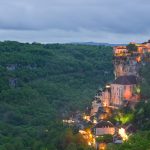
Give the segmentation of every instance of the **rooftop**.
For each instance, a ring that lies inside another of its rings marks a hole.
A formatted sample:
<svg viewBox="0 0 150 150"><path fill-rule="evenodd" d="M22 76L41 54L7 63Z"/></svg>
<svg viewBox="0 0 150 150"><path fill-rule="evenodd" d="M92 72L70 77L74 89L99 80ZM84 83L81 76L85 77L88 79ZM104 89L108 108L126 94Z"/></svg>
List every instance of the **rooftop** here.
<svg viewBox="0 0 150 150"><path fill-rule="evenodd" d="M126 49L126 46L116 46L113 48L122 49Z"/></svg>
<svg viewBox="0 0 150 150"><path fill-rule="evenodd" d="M137 84L137 80L136 76L132 75L128 75L130 76L121 76L116 79L113 83L114 84L127 85Z"/></svg>
<svg viewBox="0 0 150 150"><path fill-rule="evenodd" d="M106 128L110 127L114 127L114 126L110 121L106 121L102 120L98 122L95 126L95 128L103 128L108 127Z"/></svg>

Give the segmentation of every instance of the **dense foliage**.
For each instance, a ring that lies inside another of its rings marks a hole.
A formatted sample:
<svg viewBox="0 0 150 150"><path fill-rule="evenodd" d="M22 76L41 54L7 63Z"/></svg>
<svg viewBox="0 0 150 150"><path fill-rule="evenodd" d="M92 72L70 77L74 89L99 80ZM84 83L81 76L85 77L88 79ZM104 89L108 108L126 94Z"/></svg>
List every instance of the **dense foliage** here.
<svg viewBox="0 0 150 150"><path fill-rule="evenodd" d="M134 44L131 43L127 45L127 48L129 52L132 52L137 51L137 46Z"/></svg>
<svg viewBox="0 0 150 150"><path fill-rule="evenodd" d="M113 142L113 136L109 134L104 134L106 135L100 136L97 138L96 139L97 142L102 143L109 143Z"/></svg>
<svg viewBox="0 0 150 150"><path fill-rule="evenodd" d="M68 147L74 147L74 149L89 149L81 142L79 144L78 139L79 134L67 141L68 137L71 133L67 131L66 127L62 125L61 121L63 117L66 117L70 115L71 111L81 110L89 105L96 90L99 86L103 86L107 82L113 79L112 48L103 46L90 46L66 44L38 44L40 43L25 44L7 41L5 42L0 42L0 118L0 150L40 150L71 149Z"/></svg>
<svg viewBox="0 0 150 150"><path fill-rule="evenodd" d="M149 143L150 139L150 131L148 132L143 132L145 131L141 132L141 131L135 134L130 136L128 141L123 143L124 144L116 145L112 144L108 145L108 150L149 150L150 146L150 141Z"/></svg>
<svg viewBox="0 0 150 150"><path fill-rule="evenodd" d="M135 122L138 126L139 129L142 130L150 130L150 114L149 116L150 112L150 64L148 63L141 69L140 73L142 78L141 83L141 94L142 100L137 106L136 111L137 109L136 113Z"/></svg>
<svg viewBox="0 0 150 150"><path fill-rule="evenodd" d="M142 97L144 97L146 99L150 99L150 63L148 63L141 69L140 74L142 77L141 85L141 89Z"/></svg>

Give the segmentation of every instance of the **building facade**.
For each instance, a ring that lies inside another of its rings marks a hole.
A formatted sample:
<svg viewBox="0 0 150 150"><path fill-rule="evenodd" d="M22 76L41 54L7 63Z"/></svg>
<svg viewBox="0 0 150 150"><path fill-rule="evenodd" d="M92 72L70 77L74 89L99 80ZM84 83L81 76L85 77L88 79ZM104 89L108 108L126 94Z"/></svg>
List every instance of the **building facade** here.
<svg viewBox="0 0 150 150"><path fill-rule="evenodd" d="M108 134L114 135L115 133L115 128L113 124L109 121L106 121L102 120L96 124L94 128L94 134L95 136L99 136L103 135Z"/></svg>
<svg viewBox="0 0 150 150"><path fill-rule="evenodd" d="M128 53L128 51L126 47L127 46L117 46L113 48L114 56L123 56L123 55Z"/></svg>
<svg viewBox="0 0 150 150"><path fill-rule="evenodd" d="M111 90L110 85L106 85L106 86L102 92L102 95L101 99L103 106L109 106L110 105L111 95Z"/></svg>
<svg viewBox="0 0 150 150"><path fill-rule="evenodd" d="M111 105L118 106L122 105L124 100L129 101L136 101L136 97L134 100L133 97L135 97L134 92L135 87L136 89L137 81L136 76L131 75L129 76L121 76L116 79L111 85Z"/></svg>

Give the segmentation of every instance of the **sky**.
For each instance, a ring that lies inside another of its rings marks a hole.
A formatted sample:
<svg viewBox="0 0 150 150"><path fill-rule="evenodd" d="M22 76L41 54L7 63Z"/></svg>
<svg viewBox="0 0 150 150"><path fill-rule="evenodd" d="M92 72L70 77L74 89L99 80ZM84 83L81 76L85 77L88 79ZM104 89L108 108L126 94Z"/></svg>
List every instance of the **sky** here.
<svg viewBox="0 0 150 150"><path fill-rule="evenodd" d="M142 42L146 41L150 39L150 0L0 0L0 41L9 40L24 42L31 42L54 43L83 42L87 42L114 43L119 43L138 42Z"/></svg>

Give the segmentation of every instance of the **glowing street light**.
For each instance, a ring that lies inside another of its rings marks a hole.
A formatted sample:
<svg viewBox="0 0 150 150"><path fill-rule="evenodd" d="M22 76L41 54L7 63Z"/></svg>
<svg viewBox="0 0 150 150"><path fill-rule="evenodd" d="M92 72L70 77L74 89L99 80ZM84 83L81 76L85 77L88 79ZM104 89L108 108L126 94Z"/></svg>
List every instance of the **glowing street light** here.
<svg viewBox="0 0 150 150"><path fill-rule="evenodd" d="M124 128L120 128L118 132L121 137L122 137L123 141L129 140L128 139L128 134L127 136L126 132Z"/></svg>

